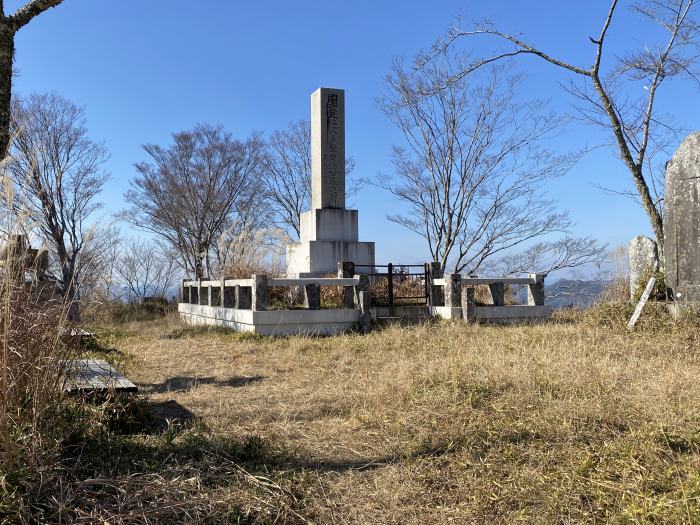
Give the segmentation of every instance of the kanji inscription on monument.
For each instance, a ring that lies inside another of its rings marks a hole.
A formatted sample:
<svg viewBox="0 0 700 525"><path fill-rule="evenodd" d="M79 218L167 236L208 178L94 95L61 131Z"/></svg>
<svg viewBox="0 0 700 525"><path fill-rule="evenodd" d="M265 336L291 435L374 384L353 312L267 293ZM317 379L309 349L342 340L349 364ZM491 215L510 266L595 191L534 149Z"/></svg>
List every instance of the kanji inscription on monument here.
<svg viewBox="0 0 700 525"><path fill-rule="evenodd" d="M312 157L312 209L336 208L345 209L345 139L344 122L345 118L344 97L344 91L340 89L320 88L311 95L311 135Z"/></svg>

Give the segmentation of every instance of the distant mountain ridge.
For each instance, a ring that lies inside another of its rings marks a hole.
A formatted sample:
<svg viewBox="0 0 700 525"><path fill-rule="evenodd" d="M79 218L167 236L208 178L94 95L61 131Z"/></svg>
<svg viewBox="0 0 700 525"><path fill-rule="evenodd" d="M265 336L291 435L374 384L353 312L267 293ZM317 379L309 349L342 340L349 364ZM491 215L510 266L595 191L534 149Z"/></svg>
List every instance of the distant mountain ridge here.
<svg viewBox="0 0 700 525"><path fill-rule="evenodd" d="M589 306L595 302L603 290L610 282L606 280L560 279L550 284L545 282L545 303L555 309L567 307L577 307L584 308ZM523 288L518 293L518 299L525 304L527 300L527 289Z"/></svg>

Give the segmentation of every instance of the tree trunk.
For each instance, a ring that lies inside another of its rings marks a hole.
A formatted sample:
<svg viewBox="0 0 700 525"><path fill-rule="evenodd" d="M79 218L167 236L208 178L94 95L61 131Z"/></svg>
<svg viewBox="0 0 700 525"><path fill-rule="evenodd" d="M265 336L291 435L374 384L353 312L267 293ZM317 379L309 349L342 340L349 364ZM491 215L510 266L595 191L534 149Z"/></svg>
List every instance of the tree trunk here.
<svg viewBox="0 0 700 525"><path fill-rule="evenodd" d="M76 323L80 321L80 311L79 304L77 300L77 289L74 280L74 266L67 263L62 264L63 294L64 300L68 308L67 317L68 321Z"/></svg>
<svg viewBox="0 0 700 525"><path fill-rule="evenodd" d="M204 258L199 254L195 254L194 259L194 263L195 279L204 279Z"/></svg>
<svg viewBox="0 0 700 525"><path fill-rule="evenodd" d="M11 109L12 81L14 49L14 32L5 19L0 19L0 159L4 159L7 155L10 141L10 133L9 133Z"/></svg>

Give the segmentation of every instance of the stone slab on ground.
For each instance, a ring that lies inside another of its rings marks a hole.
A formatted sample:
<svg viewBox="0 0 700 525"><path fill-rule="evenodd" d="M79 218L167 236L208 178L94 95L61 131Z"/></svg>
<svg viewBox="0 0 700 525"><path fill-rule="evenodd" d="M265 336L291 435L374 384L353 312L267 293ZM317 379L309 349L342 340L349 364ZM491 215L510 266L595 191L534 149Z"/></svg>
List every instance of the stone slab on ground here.
<svg viewBox="0 0 700 525"><path fill-rule="evenodd" d="M118 392L138 392L138 387L130 381L120 372L105 360L97 359L77 359L68 363L68 371L69 377L64 387L64 391L70 393L95 393Z"/></svg>

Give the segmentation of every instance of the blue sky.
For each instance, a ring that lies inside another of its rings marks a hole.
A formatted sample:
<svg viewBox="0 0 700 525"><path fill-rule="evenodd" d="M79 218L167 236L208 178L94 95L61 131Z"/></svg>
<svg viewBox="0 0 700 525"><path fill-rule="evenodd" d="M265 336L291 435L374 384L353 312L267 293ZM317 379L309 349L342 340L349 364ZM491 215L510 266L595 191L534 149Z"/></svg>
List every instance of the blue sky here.
<svg viewBox="0 0 700 525"><path fill-rule="evenodd" d="M107 169L113 174L102 198L108 211L118 211L123 205L122 196L134 174L133 163L144 158L141 143L167 144L171 132L187 129L199 122L220 123L237 137L284 128L288 122L309 117L309 94L321 85L346 89L346 151L356 159L356 174L368 177L391 172L391 146L402 141L396 129L376 107L375 98L382 93L384 79L395 56L410 58L446 30L460 10L465 20L492 18L502 30L525 34L530 41L585 68L592 58L588 36L597 35L609 4L607 0L522 2L518 1L339 1L128 0L65 0L62 5L45 13L23 29L17 38L15 93L54 91L85 107L91 136L104 142L112 155ZM629 186L629 174L610 150L598 150L581 161L567 176L552 185L549 196L570 211L576 223L575 234L595 237L614 246L627 243L632 236L650 231L643 210L625 198L603 194L594 184L618 187ZM413 262L427 260L427 250L420 238L386 220L386 215L400 210L389 194L367 187L352 200L360 211L360 238L377 242L377 261ZM516 64L527 76L521 96L546 99L553 110L567 110L569 98L558 83L570 78L531 57ZM679 115L686 127L697 130L700 113L697 89L685 84L668 84L660 94L661 109ZM614 50L634 49L649 43L647 30L624 11L611 30L610 44ZM601 140L597 130L577 125L549 146L562 152ZM490 47L493 42L472 40L476 53ZM5 0L6 12L14 9L22 2Z"/></svg>

